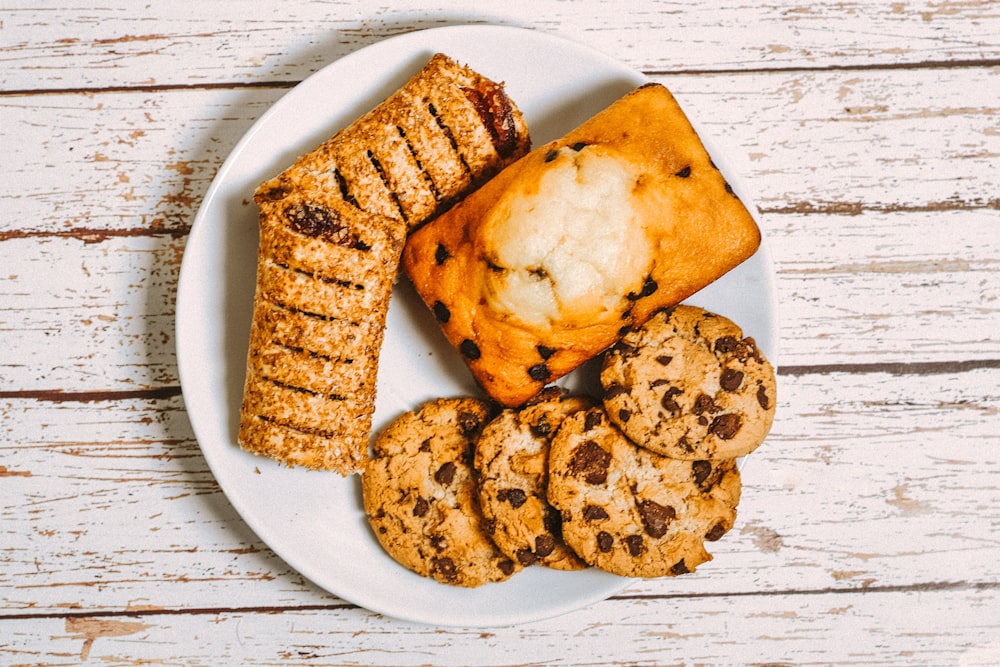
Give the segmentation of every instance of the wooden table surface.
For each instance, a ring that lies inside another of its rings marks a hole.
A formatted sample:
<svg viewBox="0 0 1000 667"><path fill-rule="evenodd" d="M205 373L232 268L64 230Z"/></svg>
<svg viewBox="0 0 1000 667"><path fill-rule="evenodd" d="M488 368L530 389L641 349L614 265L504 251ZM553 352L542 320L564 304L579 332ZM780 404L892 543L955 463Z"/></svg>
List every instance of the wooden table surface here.
<svg viewBox="0 0 1000 667"><path fill-rule="evenodd" d="M1000 4L994 0L720 3L513 1L498 3L333 0L286 3L62 0L38 3L3 3L0 12L0 393L0 665L714 665L997 665L1000 657ZM596 48L670 87L691 116L703 122L751 188L775 262L780 326L779 412L772 432L747 469L737 525L714 549L715 561L684 577L637 582L609 599L549 620L496 628L437 627L394 620L351 605L312 584L276 556L244 523L215 482L189 424L177 372L174 323L178 275L192 221L219 166L254 121L290 88L324 65L384 38L411 30L466 23L509 25L550 33Z"/></svg>

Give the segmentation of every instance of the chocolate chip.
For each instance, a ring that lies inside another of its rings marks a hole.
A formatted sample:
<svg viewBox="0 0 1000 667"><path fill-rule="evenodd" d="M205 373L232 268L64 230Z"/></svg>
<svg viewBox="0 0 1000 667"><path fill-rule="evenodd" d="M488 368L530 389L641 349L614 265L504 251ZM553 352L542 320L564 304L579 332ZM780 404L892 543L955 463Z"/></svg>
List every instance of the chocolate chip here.
<svg viewBox="0 0 1000 667"><path fill-rule="evenodd" d="M544 382L551 376L551 372L545 363L541 363L531 366L528 370L529 377L534 380L540 382Z"/></svg>
<svg viewBox="0 0 1000 667"><path fill-rule="evenodd" d="M630 535L624 539L630 555L637 558L643 551L644 541L642 535Z"/></svg>
<svg viewBox="0 0 1000 667"><path fill-rule="evenodd" d="M736 350L738 342L736 338L731 336L724 336L717 339L714 345L714 352L719 353L727 354Z"/></svg>
<svg viewBox="0 0 1000 667"><path fill-rule="evenodd" d="M624 394L629 394L629 389L625 386L616 382L610 384L605 391L605 399L613 399Z"/></svg>
<svg viewBox="0 0 1000 667"><path fill-rule="evenodd" d="M684 393L682 390L676 387L670 387L664 394L660 402L663 408L672 412L677 412L681 410L680 405L673 398Z"/></svg>
<svg viewBox="0 0 1000 667"><path fill-rule="evenodd" d="M524 548L516 551L515 556L520 564L525 567L529 566L535 563L537 559L535 554L530 549Z"/></svg>
<svg viewBox="0 0 1000 667"><path fill-rule="evenodd" d="M433 306L433 312L436 318L439 323L447 323L450 319L450 310L442 301L436 301Z"/></svg>
<svg viewBox="0 0 1000 667"><path fill-rule="evenodd" d="M645 281L642 290L640 294L641 297L646 297L650 296L655 293L658 289L658 283L650 276L648 276Z"/></svg>
<svg viewBox="0 0 1000 667"><path fill-rule="evenodd" d="M756 393L756 397L759 404L763 409L767 410L770 404L770 400L767 394L765 387L761 384L760 384Z"/></svg>
<svg viewBox="0 0 1000 667"><path fill-rule="evenodd" d="M713 542L719 540L727 531L726 526L721 522L714 525L704 536L707 541L711 541Z"/></svg>
<svg viewBox="0 0 1000 667"><path fill-rule="evenodd" d="M690 572L683 559L682 559L672 566L670 571L672 575L679 575L686 574Z"/></svg>
<svg viewBox="0 0 1000 667"><path fill-rule="evenodd" d="M529 426L529 430L534 437L544 439L552 435L552 425L547 420L545 416L542 416L539 421Z"/></svg>
<svg viewBox="0 0 1000 667"><path fill-rule="evenodd" d="M706 460L697 460L692 462L692 469L696 484L700 487L704 487L704 484L711 474L713 469L711 462Z"/></svg>
<svg viewBox="0 0 1000 667"><path fill-rule="evenodd" d="M463 356L471 360L476 360L480 358L481 352L475 342L470 339L466 339L460 344L459 349Z"/></svg>
<svg viewBox="0 0 1000 667"><path fill-rule="evenodd" d="M672 356L666 355L658 355L655 359L659 364L665 366L670 364L673 358Z"/></svg>
<svg viewBox="0 0 1000 667"><path fill-rule="evenodd" d="M603 411L599 410L592 410L588 412L585 417L584 432L588 432L597 426L603 423Z"/></svg>
<svg viewBox="0 0 1000 667"><path fill-rule="evenodd" d="M692 461L692 469L695 479L696 484L703 493L707 493L720 482L726 473L726 467L714 467L710 461L706 460Z"/></svg>
<svg viewBox="0 0 1000 667"><path fill-rule="evenodd" d="M605 531L600 531L596 537L597 547L602 553L606 553L610 551L613 545L614 539L612 535Z"/></svg>
<svg viewBox="0 0 1000 667"><path fill-rule="evenodd" d="M555 539L549 535L539 535L535 541L535 553L539 558L543 558L551 554L555 548Z"/></svg>
<svg viewBox="0 0 1000 667"><path fill-rule="evenodd" d="M439 552L444 550L447 546L447 538L441 535L430 535L428 538L431 545L435 550Z"/></svg>
<svg viewBox="0 0 1000 667"><path fill-rule="evenodd" d="M645 530L647 534L654 538L659 538L665 535L671 521L676 518L676 512L673 507L665 506L659 504L651 500L644 500L638 504L638 510Z"/></svg>
<svg viewBox="0 0 1000 667"><path fill-rule="evenodd" d="M457 579L458 572L455 563L451 558L445 557L437 557L432 560L432 571L447 581L453 581Z"/></svg>
<svg viewBox="0 0 1000 667"><path fill-rule="evenodd" d="M443 244L439 243L437 246L435 253L435 260L438 265L443 264L447 259L451 258L451 254L448 250Z"/></svg>
<svg viewBox="0 0 1000 667"><path fill-rule="evenodd" d="M449 461L445 463L438 469L434 475L435 481L444 486L448 486L453 482L457 469L454 463Z"/></svg>
<svg viewBox="0 0 1000 667"><path fill-rule="evenodd" d="M582 141L574 143L571 147L573 151L580 152L583 148L587 146L587 142Z"/></svg>
<svg viewBox="0 0 1000 667"><path fill-rule="evenodd" d="M555 160L558 155L558 151L554 149L546 153L544 160L547 163Z"/></svg>
<svg viewBox="0 0 1000 667"><path fill-rule="evenodd" d="M507 502L515 509L520 507L527 501L527 494L521 489L514 488L502 490L498 494L498 499L502 502Z"/></svg>
<svg viewBox="0 0 1000 667"><path fill-rule="evenodd" d="M544 345L537 345L536 348L541 358L547 360L556 352L555 348L548 347Z"/></svg>
<svg viewBox="0 0 1000 667"><path fill-rule="evenodd" d="M602 507L595 505L587 505L584 509L582 514L585 519L589 521L604 520L609 518L607 511Z"/></svg>
<svg viewBox="0 0 1000 667"><path fill-rule="evenodd" d="M726 391L733 392L739 389L743 381L745 375L742 371L735 369L727 368L723 370L720 379L720 386Z"/></svg>
<svg viewBox="0 0 1000 667"><path fill-rule="evenodd" d="M636 356L639 352L638 347L629 344L623 341L621 341L612 348L611 352L626 358Z"/></svg>
<svg viewBox="0 0 1000 667"><path fill-rule="evenodd" d="M728 413L717 416L712 422L708 429L710 433L723 440L730 440L735 436L741 427L741 417L734 413Z"/></svg>
<svg viewBox="0 0 1000 667"><path fill-rule="evenodd" d="M704 412L713 413L718 412L721 408L717 405L711 397L705 394L700 394L696 399L692 410L694 414L699 415L706 413Z"/></svg>
<svg viewBox="0 0 1000 667"><path fill-rule="evenodd" d="M515 569L514 562L508 559L506 559L497 563L497 566L505 576L510 576L514 573Z"/></svg>
<svg viewBox="0 0 1000 667"><path fill-rule="evenodd" d="M587 440L577 448L570 462L570 473L585 480L590 485L601 485L607 482L608 470L611 460L611 454L604 449L596 442L592 440Z"/></svg>
<svg viewBox="0 0 1000 667"><path fill-rule="evenodd" d="M413 516L420 517L425 516L429 510L430 506L429 502L425 498L418 497L414 505L413 512Z"/></svg>
<svg viewBox="0 0 1000 667"><path fill-rule="evenodd" d="M479 415L473 412L463 411L458 414L457 418L459 430L467 438L473 438L477 436L482 423Z"/></svg>
<svg viewBox="0 0 1000 667"><path fill-rule="evenodd" d="M677 176L683 178L688 178L692 171L690 166L686 166L675 174Z"/></svg>
<svg viewBox="0 0 1000 667"><path fill-rule="evenodd" d="M623 424L627 423L630 419L632 414L630 410L622 408L618 412L618 420Z"/></svg>

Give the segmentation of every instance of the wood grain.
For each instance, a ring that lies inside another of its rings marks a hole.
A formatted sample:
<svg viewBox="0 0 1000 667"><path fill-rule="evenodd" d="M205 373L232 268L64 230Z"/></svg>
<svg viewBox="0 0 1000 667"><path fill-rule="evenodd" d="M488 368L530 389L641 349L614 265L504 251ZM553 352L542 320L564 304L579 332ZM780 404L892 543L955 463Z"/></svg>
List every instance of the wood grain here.
<svg viewBox="0 0 1000 667"><path fill-rule="evenodd" d="M989 0L825 3L634 3L522 0L476 8L458 0L373 7L359 0L265 4L75 0L5 7L0 14L0 131L5 160L0 202L0 664L41 666L74 664L413 665L994 665L1000 663L1000 488L1000 97L1000 5ZM400 623L357 608L303 579L254 535L223 495L194 438L177 377L174 322L177 279L194 216L217 170L252 123L288 89L324 65L367 44L410 30L467 23L526 26L593 46L665 83L742 178L759 210L776 270L781 327L778 419L768 440L747 462L737 525L713 547L715 559L690 576L636 582L608 601L553 619L507 628L447 628Z"/></svg>
<svg viewBox="0 0 1000 667"><path fill-rule="evenodd" d="M843 590L947 585L987 585L1000 579L1000 535L983 530L988 508L1000 506L995 476L1000 467L1000 367L922 376L881 373L830 373L782 376L779 385L779 416L769 438L744 467L744 492L736 528L712 549L717 559L689 577L638 582L631 592L648 596ZM290 599L303 602L316 592L277 558L245 528L219 490L198 449L179 396L163 399L51 400L33 398L0 400L0 418L18 444L4 448L1 482L6 488L0 518L22 527L0 546L0 561L17 579L0 583L9 610L48 613L84 607L101 612L125 609L155 588L156 598L145 603L168 608L198 608L209 594L247 606L284 606ZM247 582L283 582L272 588L247 588ZM30 607L14 604L29 590ZM109 524L101 518L111 510L117 521ZM99 600L86 601L94 589L102 591Z"/></svg>
<svg viewBox="0 0 1000 667"><path fill-rule="evenodd" d="M1000 35L994 28L1000 12L991 0L898 2L804 3L800 0L781 0L763 5L732 0L708 5L641 0L625 5L613 2L566 3L557 1L516 0L475 8L463 0L445 0L431 4L410 0L374 7L362 0L308 1L254 6L252 11L235 2L156 2L155 21L145 6L118 0L96 6L88 2L60 3L47 12L28 5L5 9L0 57L7 65L0 73L0 90L20 91L232 85L298 81L332 60L386 37L418 29L474 23L529 27L584 43L648 72L726 71L961 64L1000 61Z"/></svg>

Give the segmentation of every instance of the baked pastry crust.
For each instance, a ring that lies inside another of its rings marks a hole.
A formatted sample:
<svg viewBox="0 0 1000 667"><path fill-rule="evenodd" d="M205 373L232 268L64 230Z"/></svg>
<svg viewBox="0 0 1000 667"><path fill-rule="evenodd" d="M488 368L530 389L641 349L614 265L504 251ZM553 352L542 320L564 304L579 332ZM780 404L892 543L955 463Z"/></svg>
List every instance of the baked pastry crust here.
<svg viewBox="0 0 1000 667"><path fill-rule="evenodd" d="M259 207L260 240L252 327L238 441L243 448L288 464L348 474L359 470L366 459L374 410L377 368L389 301L407 231L425 222L529 149L530 142L522 114L498 84L442 54L435 54L423 69L383 102L256 189L254 198Z"/></svg>
<svg viewBox="0 0 1000 667"><path fill-rule="evenodd" d="M719 172L674 97L662 85L650 84L636 89L560 139L534 149L447 212L411 235L403 254L404 268L424 302L432 309L448 340L460 351L475 378L492 398L509 407L523 404L545 386L611 346L630 327L643 324L656 310L676 304L721 276L756 252L761 236L754 219Z"/></svg>
<svg viewBox="0 0 1000 667"><path fill-rule="evenodd" d="M297 189L280 200L261 202L257 279L238 441L243 448L285 463L347 474L358 471L367 455L375 398L377 362L389 300L405 235L405 225L398 220L365 213L335 197L324 196L320 189L307 196Z"/></svg>
<svg viewBox="0 0 1000 667"><path fill-rule="evenodd" d="M297 181L305 175L314 179L318 187L366 211L405 221L412 230L447 208L523 154L530 148L530 137L523 115L499 84L441 53L434 54L425 66L390 97L313 150L299 157L288 169L257 187L256 200L279 198L283 192L300 187Z"/></svg>

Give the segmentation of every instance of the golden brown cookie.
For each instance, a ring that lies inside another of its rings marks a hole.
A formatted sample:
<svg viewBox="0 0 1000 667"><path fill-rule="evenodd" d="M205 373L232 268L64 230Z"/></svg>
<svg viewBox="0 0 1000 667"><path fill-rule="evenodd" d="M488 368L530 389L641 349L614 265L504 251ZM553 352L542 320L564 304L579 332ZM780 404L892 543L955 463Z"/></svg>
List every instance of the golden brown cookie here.
<svg viewBox="0 0 1000 667"><path fill-rule="evenodd" d="M682 461L661 456L632 443L607 418L604 409L599 407L568 416L551 444L548 500L562 512L564 541L592 566L623 576L646 577L672 576L690 572L711 558L703 543L720 539L734 524L742 483L734 461Z"/></svg>
<svg viewBox="0 0 1000 667"><path fill-rule="evenodd" d="M502 552L526 566L536 563L563 570L581 569L587 566L562 542L560 513L549 505L546 495L548 474L549 443L567 414L593 406L589 399L557 395L519 410L506 409L485 427L476 447L475 465L478 476L479 497L488 532Z"/></svg>
<svg viewBox="0 0 1000 667"><path fill-rule="evenodd" d="M362 476L364 507L370 523L380 543L393 558L414 572L447 584L470 587L506 579L520 568L519 564L500 552L486 534L478 504L472 463L474 443L492 414L490 404L470 397L433 400L393 421L377 438L373 455Z"/></svg>
<svg viewBox="0 0 1000 667"><path fill-rule="evenodd" d="M643 326L630 332L606 355L601 375L608 415L635 442L658 453L684 460L734 458L748 454L759 446L771 428L775 410L776 383L774 370L752 338L744 337L740 327L727 318L694 306L683 305L659 312Z"/></svg>

